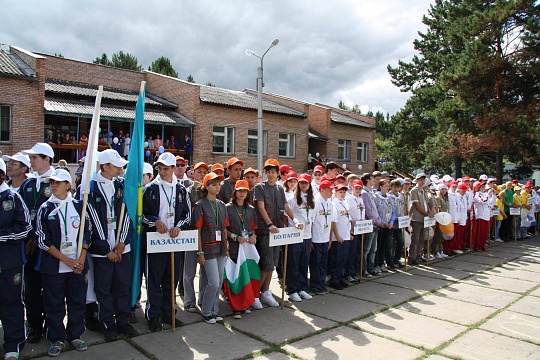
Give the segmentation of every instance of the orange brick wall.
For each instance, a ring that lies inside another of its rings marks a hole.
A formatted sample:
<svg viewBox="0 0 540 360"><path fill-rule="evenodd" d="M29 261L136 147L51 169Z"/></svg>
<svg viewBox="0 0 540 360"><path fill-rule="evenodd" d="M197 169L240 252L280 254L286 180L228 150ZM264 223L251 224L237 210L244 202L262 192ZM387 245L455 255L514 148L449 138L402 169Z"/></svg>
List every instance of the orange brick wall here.
<svg viewBox="0 0 540 360"><path fill-rule="evenodd" d="M343 165L344 161L338 159L338 140L342 139L351 141L351 146L349 166L351 170L356 173L361 172L361 173L374 170L375 151L375 131L371 129L367 129L355 126L343 124L339 124L332 122L330 128L329 139L327 149L326 157L331 158L340 165ZM368 163L360 163L357 158L357 142L368 142ZM358 164L362 164L362 170L358 171Z"/></svg>

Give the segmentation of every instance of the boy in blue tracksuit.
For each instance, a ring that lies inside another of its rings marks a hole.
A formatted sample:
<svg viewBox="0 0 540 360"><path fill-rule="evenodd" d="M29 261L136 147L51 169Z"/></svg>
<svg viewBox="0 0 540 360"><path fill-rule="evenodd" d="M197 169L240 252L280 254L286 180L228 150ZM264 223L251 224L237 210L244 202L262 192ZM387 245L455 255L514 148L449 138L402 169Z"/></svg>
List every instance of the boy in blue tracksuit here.
<svg viewBox="0 0 540 360"><path fill-rule="evenodd" d="M94 283L94 290L99 304L98 311L98 319L104 330L104 337L106 341L118 340L118 334L133 337L139 334L128 322L131 308L129 303L130 289L130 238L131 222L126 210L120 220L121 209L123 202L123 179L118 177L127 163L115 150L108 149L101 152L98 159L100 170L94 177L90 184L90 193L87 201L92 205L90 213L92 224L92 244L88 250L93 261Z"/></svg>
<svg viewBox="0 0 540 360"><path fill-rule="evenodd" d="M12 360L18 359L20 351L24 348L26 335L24 320L24 308L22 286L23 267L26 262L24 247L24 241L31 229L29 212L18 193L11 191L6 183L6 163L0 158L0 290L0 319L4 332L4 343L5 359Z"/></svg>
<svg viewBox="0 0 540 360"><path fill-rule="evenodd" d="M67 340L76 351L83 351L87 349L87 345L81 338L84 328L87 282L86 275L88 268L86 257L90 242L91 226L87 211L85 218L82 243L78 243L82 212L82 201L74 200L69 190L71 186L71 176L66 170L56 169L49 178L52 196L38 209L36 224L36 234L38 238L38 245L40 249L36 269L41 272L43 288L43 303L46 314L47 328L46 336L51 342L48 353L49 356L58 356L65 347ZM66 304L68 318L67 327L63 326L66 313ZM88 204L87 210L91 211L91 205Z"/></svg>
<svg viewBox="0 0 540 360"><path fill-rule="evenodd" d="M24 181L19 189L19 193L23 199L30 213L32 227L33 229L29 234L25 242L27 261L24 272L24 291L26 310L26 316L29 327L27 338L27 343L35 343L39 342L44 332L44 328L45 314L43 306L42 287L42 277L39 271L35 270L38 255L36 229L36 218L37 212L40 207L51 195L51 191L49 185L45 180L54 170L52 164L54 156L54 152L50 145L45 143L37 143L31 149L22 151L22 153L29 156L32 169L32 176Z"/></svg>
<svg viewBox="0 0 540 360"><path fill-rule="evenodd" d="M143 239L147 239L145 234L150 232L169 233L172 238L179 235L180 231L188 229L191 221L191 204L189 196L185 187L179 183L173 171L176 165L176 160L173 154L165 152L157 159L159 176L145 187L143 195ZM175 269L174 280L174 287L171 288L171 257L169 253L152 253L147 255L146 268L145 272L147 289L147 301L145 313L151 332L162 331L162 323L172 323L172 312L171 295L179 280L180 253L175 253L174 260ZM175 319L176 326L183 326L181 320Z"/></svg>

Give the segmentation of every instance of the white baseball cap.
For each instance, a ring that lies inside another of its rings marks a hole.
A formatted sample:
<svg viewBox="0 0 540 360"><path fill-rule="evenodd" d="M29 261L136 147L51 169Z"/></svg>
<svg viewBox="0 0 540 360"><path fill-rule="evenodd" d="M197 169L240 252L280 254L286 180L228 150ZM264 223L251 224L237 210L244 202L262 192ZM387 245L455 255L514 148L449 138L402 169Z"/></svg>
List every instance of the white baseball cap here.
<svg viewBox="0 0 540 360"><path fill-rule="evenodd" d="M479 178L479 180L486 181L488 181L488 176L486 174L482 174Z"/></svg>
<svg viewBox="0 0 540 360"><path fill-rule="evenodd" d="M6 162L7 162L13 159L13 160L18 161L24 164L26 167L31 168L31 165L29 156L19 152L12 156L4 155L3 154L2 159Z"/></svg>
<svg viewBox="0 0 540 360"><path fill-rule="evenodd" d="M54 152L52 148L49 144L45 143L36 143L32 148L32 149L27 150L23 150L22 153L26 155L42 155L49 156L52 160L54 157Z"/></svg>
<svg viewBox="0 0 540 360"><path fill-rule="evenodd" d="M152 174L154 173L153 168L151 164L145 162L143 166L143 174Z"/></svg>
<svg viewBox="0 0 540 360"><path fill-rule="evenodd" d="M0 159L0 171L1 169L4 173L5 175L6 173L6 165L3 159Z"/></svg>
<svg viewBox="0 0 540 360"><path fill-rule="evenodd" d="M70 174L67 170L61 169L55 169L51 174L49 177L44 179L45 182L49 182L50 180L61 181L66 181L72 184L72 179Z"/></svg>
<svg viewBox="0 0 540 360"><path fill-rule="evenodd" d="M176 166L176 160L175 156L171 153L167 152L163 152L165 153L161 154L156 162L157 163L161 163L165 165L166 166Z"/></svg>
<svg viewBox="0 0 540 360"><path fill-rule="evenodd" d="M117 167L124 167L128 162L128 161L121 157L116 150L111 149L107 149L101 152L100 152L98 157L98 161L100 165L111 164Z"/></svg>

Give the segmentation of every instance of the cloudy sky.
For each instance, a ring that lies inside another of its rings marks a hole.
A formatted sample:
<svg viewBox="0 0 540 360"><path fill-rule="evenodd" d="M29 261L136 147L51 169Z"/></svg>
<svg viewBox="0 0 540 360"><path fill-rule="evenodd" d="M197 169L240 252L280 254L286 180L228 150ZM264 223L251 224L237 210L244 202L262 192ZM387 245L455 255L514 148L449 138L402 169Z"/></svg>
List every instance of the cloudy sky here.
<svg viewBox="0 0 540 360"><path fill-rule="evenodd" d="M220 87L236 90L255 87L259 59L245 55L246 48L262 55L274 38L279 38L279 45L269 51L264 60L265 91L313 103L317 102L336 106L341 99L351 106L358 103L364 111L370 110L393 114L403 106L408 96L392 85L385 66L395 66L400 58L409 61L414 53L412 42L425 27L420 20L434 0L165 0L157 1L63 0L27 0L3 2L2 8L4 15L0 29L0 43L19 46L31 51L49 54L62 53L65 57L89 62L104 53L110 55L121 50L133 54L145 68L160 56L167 56L183 80L191 73L197 83L210 82Z"/></svg>

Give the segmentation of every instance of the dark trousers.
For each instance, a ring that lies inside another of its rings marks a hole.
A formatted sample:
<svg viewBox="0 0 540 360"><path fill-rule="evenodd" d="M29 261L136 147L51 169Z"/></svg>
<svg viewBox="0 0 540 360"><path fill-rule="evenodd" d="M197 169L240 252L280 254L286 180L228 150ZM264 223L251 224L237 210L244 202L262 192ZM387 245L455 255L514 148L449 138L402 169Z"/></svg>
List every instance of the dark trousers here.
<svg viewBox="0 0 540 360"><path fill-rule="evenodd" d="M351 235L350 245L346 268L345 269L345 276L355 276L359 275L359 270L361 255L361 249L362 245L361 238L362 235Z"/></svg>
<svg viewBox="0 0 540 360"><path fill-rule="evenodd" d="M52 342L67 340L69 341L80 338L85 329L84 324L87 285L85 279L85 275L71 273L46 274L42 273L43 293L43 302L46 313L47 327L46 338ZM66 314L66 304L68 317L67 328L64 325L64 318Z"/></svg>
<svg viewBox="0 0 540 360"><path fill-rule="evenodd" d="M178 289L178 293L183 293L184 291L183 279L184 271L185 256L185 252L180 252L179 265L180 269L179 270L178 284L177 289Z"/></svg>
<svg viewBox="0 0 540 360"><path fill-rule="evenodd" d="M25 264L24 275L24 294L26 309L26 315L28 323L31 328L42 327L45 319L45 312L43 304L42 285L42 277L40 272L34 269L37 263L39 253L39 249L35 249L37 250L32 254L27 255L27 263Z"/></svg>
<svg viewBox="0 0 540 360"><path fill-rule="evenodd" d="M98 303L98 319L105 329L109 328L116 323L118 325L127 325L130 313L130 306L129 302L130 298L130 253L122 254L122 261L119 263L110 262L107 258L93 257L94 271L94 289Z"/></svg>
<svg viewBox="0 0 540 360"><path fill-rule="evenodd" d="M398 265L403 253L404 246L403 229L395 228L391 230L391 232L392 236L395 241L395 247L392 261L394 265Z"/></svg>
<svg viewBox="0 0 540 360"><path fill-rule="evenodd" d="M25 331L23 294L22 287L23 269L23 265L8 269L3 269L0 273L0 321L2 324L4 335L4 342L3 346L5 353L12 352L19 352L24 348L26 336Z"/></svg>
<svg viewBox="0 0 540 360"><path fill-rule="evenodd" d="M312 243L313 247L313 251L311 252L309 269L310 273L310 287L313 289L321 289L324 287L327 269L328 253L328 242L324 243Z"/></svg>
<svg viewBox="0 0 540 360"><path fill-rule="evenodd" d="M331 277L330 282L335 284L339 284L343 277L348 258L350 246L350 241L345 241L342 243L336 242L338 241L333 241L329 253L330 260L329 273Z"/></svg>
<svg viewBox="0 0 540 360"><path fill-rule="evenodd" d="M176 288L179 279L180 263L180 253L174 253L174 287L171 287L171 255L168 253L153 253L147 254L146 269L145 273L147 290L147 302L145 312L147 320L154 318L161 314L162 318L167 317L171 317L173 309L172 310L171 297L173 288Z"/></svg>
<svg viewBox="0 0 540 360"><path fill-rule="evenodd" d="M288 245L287 270L287 293L290 294L303 290L307 290L308 285L307 276L310 257L310 253L311 239L304 239L302 243L292 244Z"/></svg>
<svg viewBox="0 0 540 360"><path fill-rule="evenodd" d="M393 264L392 253L392 229L384 228L379 228L377 236L377 251L376 255L375 266L383 266L385 261L388 266L390 266Z"/></svg>
<svg viewBox="0 0 540 360"><path fill-rule="evenodd" d="M279 246L279 254L278 261L276 265L276 271L279 279L283 279L283 274L284 254L284 250L285 246L281 245L283 246Z"/></svg>

